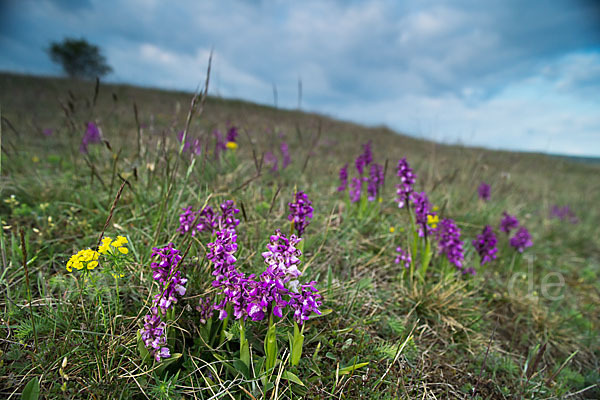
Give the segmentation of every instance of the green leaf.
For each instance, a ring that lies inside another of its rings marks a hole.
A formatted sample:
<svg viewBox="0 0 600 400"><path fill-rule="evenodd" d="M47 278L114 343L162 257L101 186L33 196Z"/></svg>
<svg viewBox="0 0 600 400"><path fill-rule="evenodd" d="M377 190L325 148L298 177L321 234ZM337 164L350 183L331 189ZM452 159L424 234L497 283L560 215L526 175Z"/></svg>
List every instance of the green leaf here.
<svg viewBox="0 0 600 400"><path fill-rule="evenodd" d="M302 386L305 386L301 380L296 375L291 372L287 371L284 371L281 376L282 378L283 379L284 379Z"/></svg>
<svg viewBox="0 0 600 400"><path fill-rule="evenodd" d="M241 373L244 377L244 378L249 379L249 370L248 366L244 361L240 359L236 359L233 363L234 368Z"/></svg>
<svg viewBox="0 0 600 400"><path fill-rule="evenodd" d="M294 334L290 341L290 351L291 355L290 358L290 362L291 366L295 366L299 363L302 353L303 348L304 336L300 331L298 326L296 322L294 322Z"/></svg>
<svg viewBox="0 0 600 400"><path fill-rule="evenodd" d="M266 393L273 389L274 388L274 384L271 382L265 382L264 385L264 392Z"/></svg>
<svg viewBox="0 0 600 400"><path fill-rule="evenodd" d="M137 333L137 348L141 358L142 362L143 363L148 361L150 357L150 354L145 345L141 337L141 335L139 331Z"/></svg>
<svg viewBox="0 0 600 400"><path fill-rule="evenodd" d="M189 177L193 170L195 165L196 159L197 158L193 158L192 161L189 166L186 175L186 182L189 178Z"/></svg>
<svg viewBox="0 0 600 400"><path fill-rule="evenodd" d="M425 249L422 255L422 275L425 279L425 275L430 262L433 254L431 248L431 243L429 239L427 239L426 242Z"/></svg>
<svg viewBox="0 0 600 400"><path fill-rule="evenodd" d="M39 397L40 391L39 382L37 377L33 377L27 384L24 389L22 393L22 399L25 400L37 400Z"/></svg>
<svg viewBox="0 0 600 400"><path fill-rule="evenodd" d="M250 360L249 345L248 341L245 336L245 329L244 324L242 319L239 324L240 333L240 360L247 366L251 365L250 364Z"/></svg>
<svg viewBox="0 0 600 400"><path fill-rule="evenodd" d="M299 258L301 263L304 262L304 245L305 241L303 240L298 243L297 248L301 252L301 256ZM292 221L292 230L294 225Z"/></svg>
<svg viewBox="0 0 600 400"><path fill-rule="evenodd" d="M246 339L241 343L240 348L240 358L242 362L246 365L250 365L250 359L249 344L247 339Z"/></svg>
<svg viewBox="0 0 600 400"><path fill-rule="evenodd" d="M415 220L415 215L411 211L410 215L411 225L411 230L413 234L413 239L411 245L411 268L414 272L415 266L415 262L417 255L417 250L418 242L419 238Z"/></svg>
<svg viewBox="0 0 600 400"><path fill-rule="evenodd" d="M162 375L166 368L177 361L182 357L182 353L175 353L171 355L171 357L164 359L161 361L159 366L156 370L157 375Z"/></svg>
<svg viewBox="0 0 600 400"><path fill-rule="evenodd" d="M370 363L368 362L362 362L364 363L359 363L355 364L342 368L340 368L339 373L339 375L343 375L348 374L358 369L368 365Z"/></svg>
<svg viewBox="0 0 600 400"><path fill-rule="evenodd" d="M368 288L372 286L372 279L368 277L360 280L357 284L357 290L363 290Z"/></svg>
<svg viewBox="0 0 600 400"><path fill-rule="evenodd" d="M326 310L321 310L321 314L312 313L308 318L308 320L310 320L323 317L332 313L333 311L333 309L324 309Z"/></svg>
<svg viewBox="0 0 600 400"><path fill-rule="evenodd" d="M318 358L318 354L320 350L321 346L321 342L318 342L314 354L313 352L312 361L316 363L316 362Z"/></svg>
<svg viewBox="0 0 600 400"><path fill-rule="evenodd" d="M233 364L229 362L227 362L227 357L216 352L211 353L217 360L221 361L220 365L224 365L229 371L232 375L236 376L237 375L239 371L235 368Z"/></svg>
<svg viewBox="0 0 600 400"><path fill-rule="evenodd" d="M313 362L311 367L310 365L309 368L312 372L314 372L318 377L322 376L322 373L320 369L317 364L318 363Z"/></svg>
<svg viewBox="0 0 600 400"><path fill-rule="evenodd" d="M276 359L278 354L277 342L276 333L276 325L270 321L270 325L267 332L265 339L264 345L266 360L265 368L267 373L275 366Z"/></svg>

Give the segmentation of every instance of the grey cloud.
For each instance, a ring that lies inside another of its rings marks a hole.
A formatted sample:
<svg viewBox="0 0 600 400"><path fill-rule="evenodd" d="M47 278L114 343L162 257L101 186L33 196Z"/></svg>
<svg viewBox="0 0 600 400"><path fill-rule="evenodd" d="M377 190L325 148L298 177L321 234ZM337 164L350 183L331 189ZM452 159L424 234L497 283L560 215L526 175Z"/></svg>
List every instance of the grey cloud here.
<svg viewBox="0 0 600 400"><path fill-rule="evenodd" d="M18 4L11 1L4 18L8 23L0 29L0 48L11 56L0 60L0 68L34 72L57 72L41 49L51 40L83 35L103 48L116 71L110 79L148 85L193 90L203 77L207 53L213 46L215 50L214 90L224 95L271 103L272 83L278 87L281 106L295 107L297 78L303 79L305 108L368 123L384 123L412 134L425 134L442 138L453 137L482 142L491 140L499 146L507 136L494 133L500 125L523 135L530 130L538 139L545 133L559 136L556 126L565 126L569 117L583 139L599 130L600 120L588 117L592 109L600 107L596 94L600 85L600 25L597 17L599 8L593 2L553 1L431 1L411 0L400 2L380 0L287 3L276 1L258 1L248 2L229 0L218 2L133 0L125 2L91 0L76 8L67 0L33 2L29 0ZM556 99L549 107L562 116L559 122L534 104L548 96ZM533 118L519 108L545 114L545 118Z"/></svg>

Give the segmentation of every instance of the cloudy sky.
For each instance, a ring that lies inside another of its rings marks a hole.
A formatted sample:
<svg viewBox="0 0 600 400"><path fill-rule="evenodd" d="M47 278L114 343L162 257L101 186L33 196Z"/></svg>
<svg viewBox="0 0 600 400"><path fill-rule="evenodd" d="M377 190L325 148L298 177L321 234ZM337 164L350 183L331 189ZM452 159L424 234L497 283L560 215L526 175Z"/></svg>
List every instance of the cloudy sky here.
<svg viewBox="0 0 600 400"><path fill-rule="evenodd" d="M91 0L0 0L0 70L59 76L61 70L50 62L45 50L50 42L68 37L83 37L101 46L114 72L105 80L140 85L193 91L203 80L210 51L214 47L213 94L273 105L273 84L277 88L280 107L297 108L299 78L303 86L302 108L369 125L384 125L411 135L446 142L506 149L600 156L600 2L579 0L528 1L512 0L433 1L421 0L389 1L306 1Z"/></svg>

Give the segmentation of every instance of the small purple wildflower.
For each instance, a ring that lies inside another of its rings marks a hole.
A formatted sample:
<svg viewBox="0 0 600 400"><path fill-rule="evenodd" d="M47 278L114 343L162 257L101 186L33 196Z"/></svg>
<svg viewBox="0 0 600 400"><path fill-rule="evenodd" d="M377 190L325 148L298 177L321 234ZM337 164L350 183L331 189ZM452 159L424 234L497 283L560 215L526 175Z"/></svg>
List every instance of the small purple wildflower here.
<svg viewBox="0 0 600 400"><path fill-rule="evenodd" d="M150 264L153 271L153 277L159 284L160 290L153 300L163 313L164 313L172 307L172 305L178 303L178 297L185 295L186 291L185 285L187 282L187 278L182 278L181 271L177 270L177 266L181 260L180 251L174 248L174 244L170 243L162 248L153 248L152 257L158 256L159 260Z"/></svg>
<svg viewBox="0 0 600 400"><path fill-rule="evenodd" d="M217 232L214 241L207 245L208 249L206 256L214 265L213 275L217 277L221 274L228 270L235 269L234 264L237 260L234 255L237 250L237 235L234 229L227 228Z"/></svg>
<svg viewBox="0 0 600 400"><path fill-rule="evenodd" d="M236 270L234 253L237 249L235 229L229 229L218 232L214 242L208 245L209 251L206 257L213 262L215 279L212 284L218 290L216 295L223 296L223 300L219 303L214 305L214 309L220 310L219 319L227 317L226 306L231 303L234 319L249 318L254 321L264 320L270 312L279 318L283 317L283 309L289 305L294 312L293 316L298 323L302 324L312 312L319 314L320 298L314 282L304 285L299 284L298 278L301 274L297 267L300 261L301 252L295 246L302 240L293 234L288 238L278 230L270 238L270 242L267 246L267 251L262 254L267 268L256 280L254 275L246 276ZM203 306L202 311L207 307Z"/></svg>
<svg viewBox="0 0 600 400"><path fill-rule="evenodd" d="M184 131L182 130L177 133L177 138L180 144L183 143L183 154L191 148L190 138L189 135L186 135L186 139L185 142L183 142L184 138Z"/></svg>
<svg viewBox="0 0 600 400"><path fill-rule="evenodd" d="M321 296L315 287L315 281L301 286L298 280L301 274L297 267L300 262L301 251L295 247L302 240L293 234L288 238L277 229L275 234L270 237L270 242L267 246L267 251L262 254L267 266L266 270L261 274L259 286L255 288L252 294L254 298L248 302L248 314L254 320L263 319L270 306L274 315L282 317L283 308L289 305L293 311L293 316L298 324L302 324L312 312L321 314L319 310Z"/></svg>
<svg viewBox="0 0 600 400"><path fill-rule="evenodd" d="M363 144L363 152L358 156L354 162L354 165L359 174L362 175L365 169L373 160L373 153L371 149L371 140L367 143Z"/></svg>
<svg viewBox="0 0 600 400"><path fill-rule="evenodd" d="M365 167L371 163L373 159L371 147L371 143L370 141L362 146L364 150L356 159L355 162L355 166L360 175L362 175Z"/></svg>
<svg viewBox="0 0 600 400"><path fill-rule="evenodd" d="M480 186L478 188L478 192L479 198L485 201L489 201L491 193L491 186L485 182L481 182Z"/></svg>
<svg viewBox="0 0 600 400"><path fill-rule="evenodd" d="M269 166L271 166L271 171L274 172L278 171L278 159L272 152L268 151L264 153L264 163Z"/></svg>
<svg viewBox="0 0 600 400"><path fill-rule="evenodd" d="M97 125L93 122L88 122L87 125L85 136L89 143L101 143L101 134L99 129Z"/></svg>
<svg viewBox="0 0 600 400"><path fill-rule="evenodd" d="M300 289L298 293L292 292L289 293L291 298L288 304L293 311L294 309L293 316L297 323L301 325L306 321L313 312L321 316L319 309L321 305L321 296L315 286L317 282L313 281L307 284L301 285Z"/></svg>
<svg viewBox="0 0 600 400"><path fill-rule="evenodd" d="M175 249L173 243L169 243L166 247L160 248L153 248L152 257L158 256L159 257L158 261L152 262L150 266L153 272L153 279L157 281L162 287L166 286L169 277L174 267L178 264L181 259L179 250Z"/></svg>
<svg viewBox="0 0 600 400"><path fill-rule="evenodd" d="M362 154L358 156L355 161L355 166L359 174L362 175L364 171L365 163Z"/></svg>
<svg viewBox="0 0 600 400"><path fill-rule="evenodd" d="M568 205L563 206L553 205L550 210L550 217L560 219L561 221L568 220L571 224L576 224L580 221L575 214Z"/></svg>
<svg viewBox="0 0 600 400"><path fill-rule="evenodd" d="M47 137L54 135L53 134L53 129L49 128L44 128L46 129L43 129L42 133Z"/></svg>
<svg viewBox="0 0 600 400"><path fill-rule="evenodd" d="M235 228L239 224L240 220L234 217L241 211L236 208L232 200L227 200L220 205L220 210L221 214L217 215L210 206L206 206L200 211L193 211L191 207L181 208L184 212L179 216L180 226L177 230L180 234L184 234L191 230L193 236L197 232L207 231L213 233L217 230L225 228ZM195 229L192 229L192 223L197 222Z"/></svg>
<svg viewBox="0 0 600 400"><path fill-rule="evenodd" d="M434 229L428 225L428 215L434 216L437 214L432 210L432 206L428 199L428 197L425 192L413 192L411 196L411 200L413 201L414 209L419 236L422 237L426 235L431 233Z"/></svg>
<svg viewBox="0 0 600 400"><path fill-rule="evenodd" d="M446 255L450 263L454 264L458 269L462 269L463 265L464 257L463 243L460 237L460 230L452 219L444 218L439 223L436 233L438 244L438 252Z"/></svg>
<svg viewBox="0 0 600 400"><path fill-rule="evenodd" d="M563 219L564 218L563 213L563 208L557 205L553 205L550 210L549 214L551 218ZM564 206L567 207L569 206Z"/></svg>
<svg viewBox="0 0 600 400"><path fill-rule="evenodd" d="M270 242L267 246L267 251L262 253L267 269L274 271L274 275L284 278L290 278L286 281L297 279L301 274L297 267L300 262L301 251L296 246L302 239L292 234L289 239L278 229L275 234L270 236Z"/></svg>
<svg viewBox="0 0 600 400"><path fill-rule="evenodd" d="M101 143L101 134L99 129L97 125L93 122L88 122L86 126L86 130L84 135L79 149L81 153L86 154L88 153L88 144L97 144Z"/></svg>
<svg viewBox="0 0 600 400"><path fill-rule="evenodd" d="M223 301L214 305L214 309L220 311L219 317L221 320L227 317L226 307L228 303L232 304L233 314L236 320L246 316L247 302L246 295L248 283L252 282L252 275L247 279L244 274L238 272L234 264L237 260L234 254L237 250L237 235L234 229L227 228L217 232L214 241L208 244L208 252L206 257L213 263L213 275L215 278L211 284L217 289L217 295L223 295Z"/></svg>
<svg viewBox="0 0 600 400"><path fill-rule="evenodd" d="M403 263L403 264L405 268L409 268L411 264L412 261L410 253L408 251L404 251L401 247L397 247L396 251L398 254L395 260L395 263L398 264Z"/></svg>
<svg viewBox="0 0 600 400"><path fill-rule="evenodd" d="M183 148L182 153L188 152L188 151L192 154L197 156L201 154L202 146L201 142L199 138L194 139L188 134L186 135L186 139L183 144ZM182 130L177 133L177 138L180 144L183 142L184 131Z"/></svg>
<svg viewBox="0 0 600 400"><path fill-rule="evenodd" d="M480 257L480 265L484 265L486 263L496 259L498 250L496 246L497 242L497 238L493 231L492 227L490 225L486 225L483 230L481 234L477 235L476 239L473 240L472 243Z"/></svg>
<svg viewBox="0 0 600 400"><path fill-rule="evenodd" d="M265 319L271 306L274 315L281 318L283 309L288 304L283 298L283 294L286 293L281 281L269 279L268 277L263 277L264 281L261 282L251 281L250 289L245 292L243 297L245 304L243 311L253 321L260 321Z"/></svg>
<svg viewBox="0 0 600 400"><path fill-rule="evenodd" d="M371 145L371 141L368 141L367 143L363 145L363 154L362 154L365 165L366 166L370 165L370 164L373 160L372 150Z"/></svg>
<svg viewBox="0 0 600 400"><path fill-rule="evenodd" d="M202 296L199 300L198 304L195 308L200 314L200 323L205 324L213 316L214 310L214 305L211 299L207 298L202 298Z"/></svg>
<svg viewBox="0 0 600 400"><path fill-rule="evenodd" d="M407 205L411 195L413 192L413 186L416 180L416 176L413 171L406 159L407 158L403 158L398 161L397 168L397 175L400 179L401 182L396 186L397 199L399 208L403 208L406 204Z"/></svg>
<svg viewBox="0 0 600 400"><path fill-rule="evenodd" d="M218 219L218 223L219 229L230 228L235 228L240 224L240 220L235 218L235 215L241 211L235 207L233 200L227 200L220 205L221 215Z"/></svg>
<svg viewBox="0 0 600 400"><path fill-rule="evenodd" d="M170 358L170 351L166 346L167 342L166 337L166 323L161 320L157 307L151 307L151 313L144 316L144 326L140 333L145 346L153 357L158 362L162 358Z"/></svg>
<svg viewBox="0 0 600 400"><path fill-rule="evenodd" d="M283 309L288 305L288 301L284 298L290 293L285 286L285 281L282 275L284 272L276 266L269 266L260 276L259 282L253 281L252 288L247 297L247 306L246 310L249 317L254 321L259 321L265 319L270 309L275 316L283 318Z"/></svg>
<svg viewBox="0 0 600 400"><path fill-rule="evenodd" d="M354 178L353 177L349 186L349 194L351 202L355 203L359 201L361 196L362 184L362 180L359 178Z"/></svg>
<svg viewBox="0 0 600 400"><path fill-rule="evenodd" d="M286 142L282 142L280 145L280 149L282 154L282 169L285 169L291 162L291 156L290 156L288 144Z"/></svg>
<svg viewBox="0 0 600 400"><path fill-rule="evenodd" d="M224 140L223 136L219 130L215 130L214 132L213 130L213 135L215 138L215 143L214 158L218 160L222 151L226 151L227 147L226 145L226 141Z"/></svg>
<svg viewBox="0 0 600 400"><path fill-rule="evenodd" d="M339 173L340 185L337 189L337 191L342 192L340 191L345 191L348 185L348 173L347 168L348 170L348 165L347 163L340 169Z"/></svg>
<svg viewBox="0 0 600 400"><path fill-rule="evenodd" d="M503 213L503 217L500 224L500 230L506 233L506 234L510 234L510 231L517 228L519 226L519 222L517 218L514 216L509 215L506 211L504 212Z"/></svg>
<svg viewBox="0 0 600 400"><path fill-rule="evenodd" d="M228 130L227 132L226 139L227 142L231 142L236 143L237 141L238 131L237 127L236 127L232 125Z"/></svg>
<svg viewBox="0 0 600 400"><path fill-rule="evenodd" d="M179 216L180 227L177 230L180 234L184 234L191 230L192 232L192 236L195 235L195 230L192 225L195 219L196 213L193 211L191 206L182 209L184 212Z"/></svg>
<svg viewBox="0 0 600 400"><path fill-rule="evenodd" d="M526 228L522 226L509 241L510 245L515 248L518 252L523 253L524 249L532 246L533 244L530 233Z"/></svg>
<svg viewBox="0 0 600 400"><path fill-rule="evenodd" d="M196 231L199 232L207 231L214 232L218 225L218 217L210 206L206 205L199 213L198 222L196 226Z"/></svg>
<svg viewBox="0 0 600 400"><path fill-rule="evenodd" d="M371 164L369 177L367 181L367 192L369 201L374 201L383 186L384 182L384 168L382 165L375 163Z"/></svg>
<svg viewBox="0 0 600 400"><path fill-rule="evenodd" d="M298 235L298 236L302 236L304 231L309 224L313 216L313 210L312 203L304 192L301 191L296 193L294 202L288 203L290 214L288 217L289 221L294 223L294 227Z"/></svg>
<svg viewBox="0 0 600 400"><path fill-rule="evenodd" d="M200 139L196 138L197 139L194 139L191 150L193 154L197 156L201 154L202 147Z"/></svg>
<svg viewBox="0 0 600 400"><path fill-rule="evenodd" d="M140 333L146 347L157 362L162 358L166 358L170 357L170 352L166 344L166 326L165 322L161 320L161 314L165 315L167 310L171 309L173 304L177 303L179 297L185 295L187 279L181 277L181 271L176 269L181 259L179 250L175 249L173 243L168 243L170 244L162 248L153 248L152 257L158 256L158 260L151 263L151 268L153 272L153 279L158 282L160 288L159 293L154 298L153 305L150 310L151 312L144 317L144 326Z"/></svg>
<svg viewBox="0 0 600 400"><path fill-rule="evenodd" d="M213 286L218 289L217 295L223 295L223 301L214 305L215 310L219 310L219 319L224 320L228 315L226 310L227 304L231 304L233 309L233 317L236 319L246 319L248 314L248 310L249 293L255 285L254 274L247 277L233 268L220 277L220 280L213 281Z"/></svg>

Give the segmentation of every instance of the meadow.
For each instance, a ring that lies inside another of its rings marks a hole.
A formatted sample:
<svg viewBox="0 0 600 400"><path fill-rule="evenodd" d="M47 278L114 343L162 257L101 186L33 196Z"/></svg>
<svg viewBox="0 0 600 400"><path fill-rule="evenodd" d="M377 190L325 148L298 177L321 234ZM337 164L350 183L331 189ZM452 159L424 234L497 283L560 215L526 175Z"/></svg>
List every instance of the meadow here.
<svg viewBox="0 0 600 400"><path fill-rule="evenodd" d="M0 398L245 399L509 399L600 398L600 280L600 164L575 162L567 158L446 145L400 135L384 127L364 127L319 115L197 94L0 73L1 159L0 389ZM513 228L506 219L505 212L519 220ZM521 227L531 233L514 239Z"/></svg>

